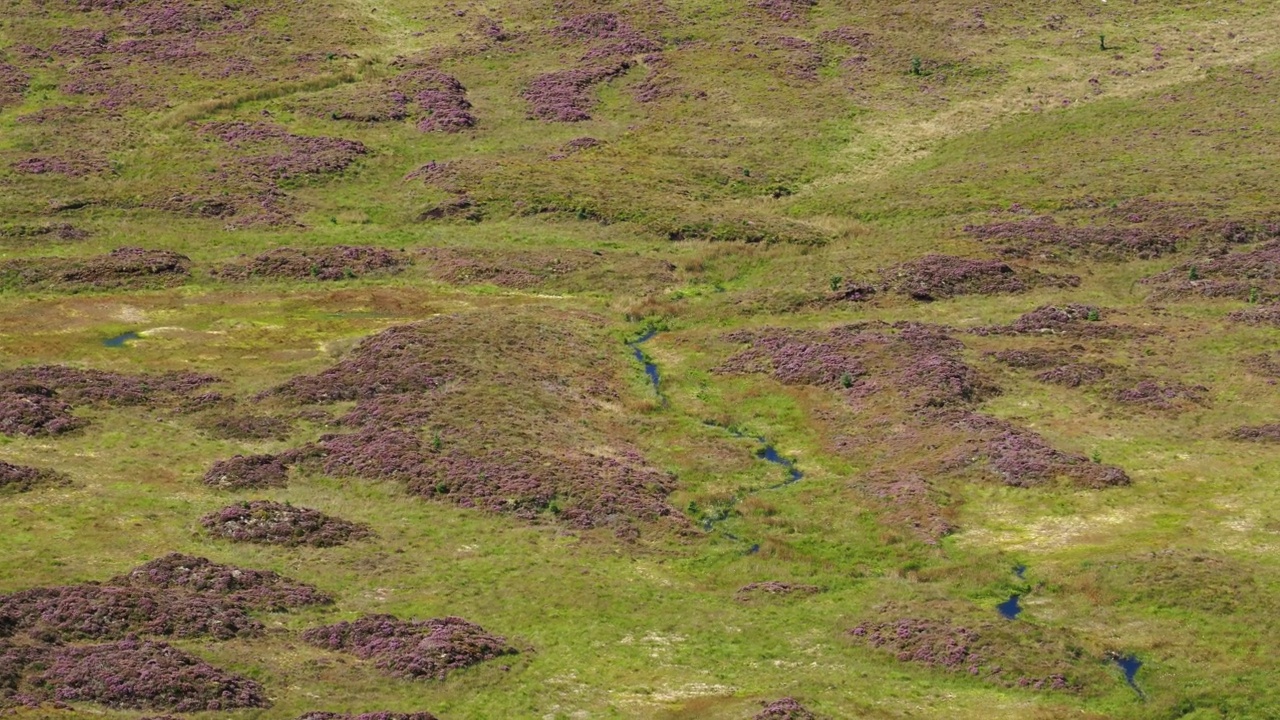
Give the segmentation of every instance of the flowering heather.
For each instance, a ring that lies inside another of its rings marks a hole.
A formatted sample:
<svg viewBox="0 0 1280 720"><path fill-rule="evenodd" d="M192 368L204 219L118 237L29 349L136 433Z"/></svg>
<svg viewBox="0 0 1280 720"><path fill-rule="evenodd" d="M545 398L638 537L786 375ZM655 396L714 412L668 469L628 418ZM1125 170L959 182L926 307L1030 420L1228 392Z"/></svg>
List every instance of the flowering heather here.
<svg viewBox="0 0 1280 720"><path fill-rule="evenodd" d="M825 31L819 35L819 40L823 43L831 45L841 45L853 48L865 47L869 44L871 36L868 32L859 30L853 27L845 26Z"/></svg>
<svg viewBox="0 0 1280 720"><path fill-rule="evenodd" d="M194 373L173 372L155 375L133 375L59 365L39 365L0 370L0 393L6 387L12 392L25 392L31 395L48 395L51 390L58 398L74 406L87 405L114 406L151 406L172 398L191 394L218 380L216 377Z"/></svg>
<svg viewBox="0 0 1280 720"><path fill-rule="evenodd" d="M857 395L873 392L878 384L885 382L920 406L937 407L976 402L999 391L959 358L960 343L939 330L918 324L906 323L891 326L880 323L861 323L836 328L826 331L796 331L773 329L730 333L725 339L751 345L723 363L716 371L723 373L747 373L770 372L780 381L787 384L804 384L847 390Z"/></svg>
<svg viewBox="0 0 1280 720"><path fill-rule="evenodd" d="M367 526L332 517L318 511L264 500L259 500L232 505L205 516L201 522L213 535L234 541L293 546L331 547L343 544L351 540L366 538L372 534Z"/></svg>
<svg viewBox="0 0 1280 720"><path fill-rule="evenodd" d="M578 15L568 18L552 29L551 34L561 40L588 44L589 48L583 60L603 60L611 58L624 58L656 52L662 48L660 43L645 36L624 20L614 13L599 12Z"/></svg>
<svg viewBox="0 0 1280 720"><path fill-rule="evenodd" d="M408 259L400 254L378 247L341 245L310 249L301 249L285 247L275 248L256 256L228 264L212 272L213 276L225 280L242 281L261 278L266 279L316 280L327 281L361 277L374 273L390 274L398 272L408 263Z"/></svg>
<svg viewBox="0 0 1280 720"><path fill-rule="evenodd" d="M1231 431L1228 435L1230 439L1242 441L1265 443L1280 443L1280 424L1268 424L1252 426L1242 426ZM0 470L0 476L4 472Z"/></svg>
<svg viewBox="0 0 1280 720"><path fill-rule="evenodd" d="M114 643L88 646L63 646L49 650L44 671L30 679L33 685L52 694L53 699L66 702L92 702L116 708L139 709L165 709L179 712L220 711L251 707L267 707L269 703L261 686L248 678L221 670L188 653L165 644L130 637Z"/></svg>
<svg viewBox="0 0 1280 720"><path fill-rule="evenodd" d="M225 171L231 176L256 181L281 182L341 172L368 151L361 142L332 137L295 135L276 125L235 121L208 123L201 126L201 131L217 138L236 149L254 153L241 157L238 163Z"/></svg>
<svg viewBox="0 0 1280 720"><path fill-rule="evenodd" d="M945 495L937 490L923 474L905 469L895 469L884 471L873 471L862 477L856 486L876 507L882 523L890 527L908 529L927 544L936 545L942 538L955 532L957 528L943 502Z"/></svg>
<svg viewBox="0 0 1280 720"><path fill-rule="evenodd" d="M22 466L0 461L0 494L25 492L40 486L66 484L67 478L64 474L48 469Z"/></svg>
<svg viewBox="0 0 1280 720"><path fill-rule="evenodd" d="M761 595L775 596L812 595L821 592L821 587L812 585L775 581L752 582L739 589L736 594L737 600L748 600Z"/></svg>
<svg viewBox="0 0 1280 720"><path fill-rule="evenodd" d="M1273 304L1231 312L1227 317L1229 321L1256 326L1280 327L1280 305Z"/></svg>
<svg viewBox="0 0 1280 720"><path fill-rule="evenodd" d="M1188 403L1202 405L1207 402L1208 388L1200 385L1190 386L1176 382L1161 382L1153 380L1140 380L1130 387L1116 389L1112 395L1113 400L1122 404L1157 410L1185 410Z"/></svg>
<svg viewBox="0 0 1280 720"><path fill-rule="evenodd" d="M558 152L548 156L552 160L560 160L577 153L603 145L603 141L590 137L580 137L569 141L562 146Z"/></svg>
<svg viewBox="0 0 1280 720"><path fill-rule="evenodd" d="M1079 690L1084 680L1093 680L1099 673L1089 666L1099 664L1082 656L1073 637L1064 632L1030 627L1027 623L1006 623L1002 626L986 620L967 627L950 621L908 617L884 622L863 622L849 631L849 635L858 641L891 654L900 662L910 662L941 670L966 673L1006 687L1019 687L1035 690Z"/></svg>
<svg viewBox="0 0 1280 720"><path fill-rule="evenodd" d="M4 61L0 61L0 109L21 103L29 86L30 79L29 75L17 67Z"/></svg>
<svg viewBox="0 0 1280 720"><path fill-rule="evenodd" d="M269 416L248 414L226 413L203 418L198 423L199 427L214 436L222 439L241 440L282 440L288 437L292 428L291 423L285 419Z"/></svg>
<svg viewBox="0 0 1280 720"><path fill-rule="evenodd" d="M818 720L818 716L808 710L798 701L791 697L785 697L778 700L765 704L762 710L754 716L752 720Z"/></svg>
<svg viewBox="0 0 1280 720"><path fill-rule="evenodd" d="M678 79L670 70L670 63L662 53L652 53L641 57L641 64L649 70L647 76L634 86L633 95L636 101L642 103L649 103L673 96L679 92ZM705 97L705 93L701 93L701 97Z"/></svg>
<svg viewBox="0 0 1280 720"><path fill-rule="evenodd" d="M1082 363L1073 363L1046 370L1036 375L1036 379L1042 382L1073 388L1101 382L1114 368L1106 364Z"/></svg>
<svg viewBox="0 0 1280 720"><path fill-rule="evenodd" d="M55 436L83 427L88 421L72 416L72 406L56 398L50 389L37 385L11 384L7 386L0 386L0 434L12 436L20 435L31 436Z"/></svg>
<svg viewBox="0 0 1280 720"><path fill-rule="evenodd" d="M275 455L236 455L228 459L216 461L204 476L203 481L207 485L221 489L235 490L248 489L261 489L275 487L283 487L287 484L288 470L288 463L285 459Z"/></svg>
<svg viewBox="0 0 1280 720"><path fill-rule="evenodd" d="M1098 226L1064 226L1048 215L1033 218L979 225L965 226L965 232L980 240L1001 245L1003 254L1013 257L1040 257L1046 259L1057 259L1065 253L1106 260L1152 259L1176 252L1179 236L1164 227L1102 225Z"/></svg>
<svg viewBox="0 0 1280 720"><path fill-rule="evenodd" d="M778 52L783 59L778 70L788 76L807 81L817 80L817 72L822 67L824 59L819 47L810 42L800 38L784 36L768 36L756 40L755 46L764 51Z"/></svg>
<svg viewBox="0 0 1280 720"><path fill-rule="evenodd" d="M212 562L205 558L171 553L132 570L127 574L112 579L108 584L166 590L185 590L202 596L223 598L229 603L260 611L280 611L312 605L331 603L332 599L312 586L295 581L271 571L246 569Z"/></svg>
<svg viewBox="0 0 1280 720"><path fill-rule="evenodd" d="M985 335L998 334L1070 334L1113 335L1119 330L1115 327L1096 324L1102 317L1102 310L1095 306L1072 303L1060 306L1044 305L1022 315L1012 323L1006 326L995 326L974 329L975 334Z"/></svg>
<svg viewBox="0 0 1280 720"><path fill-rule="evenodd" d="M1274 240L1248 252L1232 253L1185 263L1173 269L1144 279L1142 283L1154 286L1153 298L1172 298L1196 296L1211 297L1228 297L1244 300L1266 299L1273 300L1280 296L1280 240Z"/></svg>
<svg viewBox="0 0 1280 720"><path fill-rule="evenodd" d="M986 459L990 467L1009 487L1035 487L1050 483L1059 478L1067 478L1076 486L1093 489L1128 485L1132 481L1122 469L1090 460L1084 456L1056 450L1040 435L1032 431L1017 427L1006 421L987 416L962 411L950 418L951 425L975 432L977 444L975 455Z"/></svg>
<svg viewBox="0 0 1280 720"><path fill-rule="evenodd" d="M403 621L389 615L370 615L355 621L307 630L302 635L304 641L321 648L352 653L360 658L374 661L376 666L394 676L409 679L429 679L444 680L451 671L463 669L481 662L517 652L504 638L490 634L478 625L457 617L449 617L419 621Z"/></svg>
<svg viewBox="0 0 1280 720"><path fill-rule="evenodd" d="M996 260L979 260L936 254L932 254L919 259L888 268L881 272L883 282L887 289L923 301L930 301L971 294L986 295L1020 293L1039 285L1068 286L1073 287L1079 284L1079 277L1046 275L1033 270L1018 271L1006 263Z"/></svg>
<svg viewBox="0 0 1280 720"><path fill-rule="evenodd" d="M458 360L433 351L436 339L433 324L429 322L420 324L396 326L365 339L338 364L316 375L298 376L271 390L269 394L278 395L305 404L328 403L402 393L423 393L441 385L459 365Z"/></svg>
<svg viewBox="0 0 1280 720"><path fill-rule="evenodd" d="M87 29L63 28L60 32L60 40L50 47L50 51L59 55L81 58L88 58L106 52L109 43L108 34L99 30Z"/></svg>
<svg viewBox="0 0 1280 720"><path fill-rule="evenodd" d="M66 223L53 223L38 225L21 225L4 228L0 228L0 238L28 243L34 243L38 240L42 242L47 242L51 240L72 242L85 239L90 236L90 232Z"/></svg>
<svg viewBox="0 0 1280 720"><path fill-rule="evenodd" d="M476 118L470 111L472 106L466 98L466 88L455 78L446 74L428 70L419 70L406 73L395 80L414 101L421 117L416 126L421 132L457 132L476 125Z"/></svg>
<svg viewBox="0 0 1280 720"><path fill-rule="evenodd" d="M612 63L552 72L535 77L521 95L530 104L529 117L550 122L580 122L591 119L590 111L595 102L591 92L595 86L624 74L631 66L629 61Z"/></svg>
<svg viewBox="0 0 1280 720"><path fill-rule="evenodd" d="M778 20L788 22L804 19L811 8L817 5L817 0L756 0L754 6L764 11Z"/></svg>
<svg viewBox="0 0 1280 720"><path fill-rule="evenodd" d="M110 171L110 167L106 161L100 158L86 155L77 156L60 156L30 157L15 163L11 166L16 172L24 174L56 174L68 177L81 177L92 174L102 174Z"/></svg>
<svg viewBox="0 0 1280 720"><path fill-rule="evenodd" d="M987 353L987 356L992 358L1001 363L1014 368L1039 370L1057 367L1069 363L1072 358L1079 357L1077 353L1045 348L1034 348L1024 350L1014 349Z"/></svg>
<svg viewBox="0 0 1280 720"><path fill-rule="evenodd" d="M123 587L90 583L81 585L30 589L0 597L0 623L34 637L64 640L98 640L119 639L133 633L171 637L210 637L218 639L257 635L263 630L261 624L249 617L245 609L222 598L143 587Z"/></svg>
<svg viewBox="0 0 1280 720"><path fill-rule="evenodd" d="M167 287L186 282L190 275L190 259L173 251L127 247L114 250L107 254L80 258L46 257L9 260L0 264L0 284L23 288L69 291L84 289L109 289Z"/></svg>
<svg viewBox="0 0 1280 720"><path fill-rule="evenodd" d="M355 714L350 714L326 712L311 712L300 716L295 720L439 720L433 714L426 712L399 713L389 712L378 712Z"/></svg>

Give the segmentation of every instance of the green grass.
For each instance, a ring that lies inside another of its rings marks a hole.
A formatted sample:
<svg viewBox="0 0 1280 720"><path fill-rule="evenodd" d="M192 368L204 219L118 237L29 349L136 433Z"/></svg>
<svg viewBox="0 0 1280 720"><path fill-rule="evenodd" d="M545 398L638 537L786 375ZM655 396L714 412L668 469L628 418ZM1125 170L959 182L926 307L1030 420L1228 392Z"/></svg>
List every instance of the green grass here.
<svg viewBox="0 0 1280 720"><path fill-rule="evenodd" d="M1140 279L1185 263L1199 248L1155 260L1027 262L1042 271L1080 275L1080 287L925 303L883 294L868 304L825 303L831 276L874 282L878 269L932 252L988 257L996 252L961 231L1019 206L1069 221L1098 222L1097 210L1135 199L1166 204L1188 217L1274 217L1280 7L1276 3L1079 6L1047 2L996 2L978 18L967 4L819 3L806 21L785 26L740 3L689 1L614 7L663 40L675 94L651 104L633 98L646 66L600 88L592 121L570 125L530 121L518 93L536 73L573 66L581 52L547 37L553 7L531 0L455 10L409 0L264 5L263 36L202 39L212 57L248 56L260 65L249 77L134 63L112 77L141 84L155 102L105 115L31 125L19 117L55 105L92 107L92 99L60 92L71 65L20 60L19 44L48 48L64 27L109 27L108 16L14 0L0 29L0 58L23 66L34 79L22 102L0 109L0 259L95 255L127 244L177 250L195 262L192 282L166 291L0 292L0 366L63 362L123 372L186 370L215 373L242 400L297 375L325 370L366 335L440 314L526 320L531 327L578 328L583 312L599 318L576 358L545 350L536 368L609 377L615 397L598 405L538 404L547 388L479 387L448 421L457 428L510 422L568 443L629 442L679 481L670 505L727 511L713 532L646 526L636 542L409 497L399 485L299 472L283 490L219 494L198 481L215 459L293 447L336 429L302 423L287 442L216 441L182 415L129 409L84 411L94 424L59 440L0 437L0 460L63 470L73 485L5 496L0 515L0 592L106 578L172 550L282 572L334 594L334 607L263 617L270 631L260 639L176 644L265 684L271 709L192 716L285 719L310 711L428 710L444 718L746 718L785 694L830 718L1269 718L1280 712L1276 664L1280 451L1224 438L1235 426L1276 422L1277 388L1240 361L1275 348L1276 331L1226 321L1244 302L1192 299L1153 303ZM930 546L895 524L858 488L870 472L947 452L884 439L911 417L886 405L856 406L837 392L714 371L735 349L726 332L773 327L818 329L875 320L928 322L957 327L966 359L1003 389L978 410L1038 431L1056 447L1124 467L1133 486L1102 491L1006 488L961 472L937 480L959 531ZM857 622L898 615L990 619L1009 592L1022 592L1029 627L1075 637L1099 681L1080 694L1024 691L902 662L846 637ZM221 120L271 120L298 134L360 139L371 151L343 172L286 188L299 225L230 229L225 220L178 216L156 206L174 193L233 195L242 189L213 173L242 159L197 128ZM556 256L582 265L537 286L450 285L421 257L401 275L334 282L217 282L213 267L275 247L343 245L449 249L511 264ZM522 653L456 673L443 683L390 680L368 664L301 644L302 629L381 611L412 619L458 614L510 639ZM399 56L422 58L466 84L478 126L460 134L423 134L410 121L372 124L334 121L308 108L391 77ZM1209 387L1208 402L1179 414L1118 406L1103 390L1057 388L984 358L988 350L1076 344L1132 373ZM374 526L376 538L329 550L247 546L209 539L198 518L236 499L284 500ZM1111 339L985 337L961 332L1065 301L1095 304L1145 333ZM814 41L839 26L870 32L867 47L827 47L814 81L788 75L786 55L754 45L759 36L783 34ZM484 211L482 222L415 220L455 191L403 178L428 161L455 162L463 189ZM82 178L20 175L10 167L20 159L88 150L106 157L114 171ZM703 422L730 423L766 438L806 474L801 482L772 490L784 471L753 456L757 445ZM523 377L496 337L451 349L500 377ZM764 579L821 585L814 597L738 602L737 588ZM626 345L646 318L667 328L642 348L662 371L662 405ZM64 221L92 232L86 240L59 242L9 232ZM1144 576L1152 554L1170 549L1214 561ZM1138 653L1140 701L1105 658L1109 651ZM485 46L474 26L481 14L501 19L517 40ZM547 157L583 135L605 144L554 162ZM152 331L120 350L100 342L127 330ZM1198 600L1203 586L1236 600L1226 609ZM81 706L75 711L136 719L147 714ZM877 438L870 448L840 450L843 436ZM294 63L298 53L357 55ZM55 717L47 707L18 717Z"/></svg>

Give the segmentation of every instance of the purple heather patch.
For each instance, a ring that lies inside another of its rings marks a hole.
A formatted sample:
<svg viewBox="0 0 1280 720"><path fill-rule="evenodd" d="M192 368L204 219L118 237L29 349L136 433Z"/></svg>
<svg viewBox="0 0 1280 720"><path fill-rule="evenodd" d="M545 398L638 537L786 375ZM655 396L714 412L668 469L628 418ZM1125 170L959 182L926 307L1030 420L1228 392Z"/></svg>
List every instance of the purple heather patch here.
<svg viewBox="0 0 1280 720"><path fill-rule="evenodd" d="M373 660L376 666L394 676L409 679L427 679L444 680L450 672L466 668L491 659L518 652L504 638L490 634L478 625L457 617L449 617L419 621L404 621L389 615L371 615L355 621L307 630L303 634L304 641L321 648L352 653L362 659Z"/></svg>

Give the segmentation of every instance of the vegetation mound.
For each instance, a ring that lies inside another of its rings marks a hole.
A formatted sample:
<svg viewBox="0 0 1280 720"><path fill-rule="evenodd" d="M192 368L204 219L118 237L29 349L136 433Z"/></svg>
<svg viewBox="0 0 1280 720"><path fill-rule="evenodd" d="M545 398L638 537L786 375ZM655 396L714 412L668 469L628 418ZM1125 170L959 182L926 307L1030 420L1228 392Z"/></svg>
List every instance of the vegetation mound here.
<svg viewBox="0 0 1280 720"><path fill-rule="evenodd" d="M786 697L765 704L762 710L753 716L753 720L818 720L818 716L810 711L794 698Z"/></svg>
<svg viewBox="0 0 1280 720"><path fill-rule="evenodd" d="M392 712L378 712L355 714L350 714L326 712L310 712L298 717L296 720L439 720L436 716L427 712L398 713Z"/></svg>
<svg viewBox="0 0 1280 720"><path fill-rule="evenodd" d="M370 536L371 532L367 526L332 517L318 511L269 501L259 500L229 506L205 516L201 522L213 535L234 541L293 546L331 547Z"/></svg>
<svg viewBox="0 0 1280 720"><path fill-rule="evenodd" d="M806 596L821 593L821 588L814 585L776 581L764 581L751 583L739 589L736 594L738 600L749 600L755 597L766 596L790 596L795 595Z"/></svg>
<svg viewBox="0 0 1280 720"><path fill-rule="evenodd" d="M1195 296L1231 298L1256 301L1260 299L1272 301L1280 298L1280 240L1274 240L1246 252L1227 253L1182 264L1170 270L1145 278L1142 282L1153 287L1152 298L1163 300Z"/></svg>
<svg viewBox="0 0 1280 720"><path fill-rule="evenodd" d="M492 659L517 652L504 638L490 634L478 625L457 617L450 617L419 621L403 621L389 615L371 615L355 621L307 630L303 635L304 641L321 648L348 652L367 660L373 660L376 666L394 676L409 679L429 679L444 680L449 673Z"/></svg>
<svg viewBox="0 0 1280 720"><path fill-rule="evenodd" d="M202 478L206 485L229 490L252 489L262 489L274 487L282 487L287 484L289 463L287 459L274 455L236 455L228 459L215 462Z"/></svg>
<svg viewBox="0 0 1280 720"><path fill-rule="evenodd" d="M25 492L41 486L65 484L68 480L65 474L49 469L24 466L0 461L0 494Z"/></svg>
<svg viewBox="0 0 1280 720"><path fill-rule="evenodd" d="M328 281L356 278L376 273L393 274L400 271L407 263L406 259L386 249L374 247L342 245L319 249L275 248L252 258L225 265L212 273L216 278L233 281L244 281L254 279L319 280Z"/></svg>
<svg viewBox="0 0 1280 720"><path fill-rule="evenodd" d="M213 414L200 420L198 425L215 437L233 440L268 440L272 439L283 440L291 433L292 425L288 420L272 416L233 412ZM233 472L224 468L224 474Z"/></svg>
<svg viewBox="0 0 1280 720"><path fill-rule="evenodd" d="M937 254L930 255L885 269L881 273L883 283L888 290L922 301L934 301L962 295L992 295L1021 293L1038 286L1075 287L1081 282L1077 276L1046 275L1033 270L1016 270L1013 266L998 260L980 260Z"/></svg>
<svg viewBox="0 0 1280 720"><path fill-rule="evenodd" d="M9 260L0 264L0 285L16 288L71 292L81 290L131 289L166 287L186 282L190 275L190 260L185 256L169 250L149 250L133 247L115 249L108 254L81 258L46 257Z"/></svg>

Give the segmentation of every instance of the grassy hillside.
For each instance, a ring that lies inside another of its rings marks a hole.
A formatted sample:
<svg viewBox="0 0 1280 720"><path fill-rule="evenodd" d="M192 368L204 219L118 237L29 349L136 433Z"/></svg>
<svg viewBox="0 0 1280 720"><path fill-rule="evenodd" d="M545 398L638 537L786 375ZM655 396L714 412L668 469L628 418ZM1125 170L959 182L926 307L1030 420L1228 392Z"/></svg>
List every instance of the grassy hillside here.
<svg viewBox="0 0 1280 720"><path fill-rule="evenodd" d="M0 0L0 553L0 707L18 717L302 718L308 713L428 712L440 718L807 718L772 702L788 696L823 718L1276 718L1280 513L1280 354L1280 156L1280 3L698 1L433 3L404 0ZM1141 663L1127 682L1120 659Z"/></svg>

